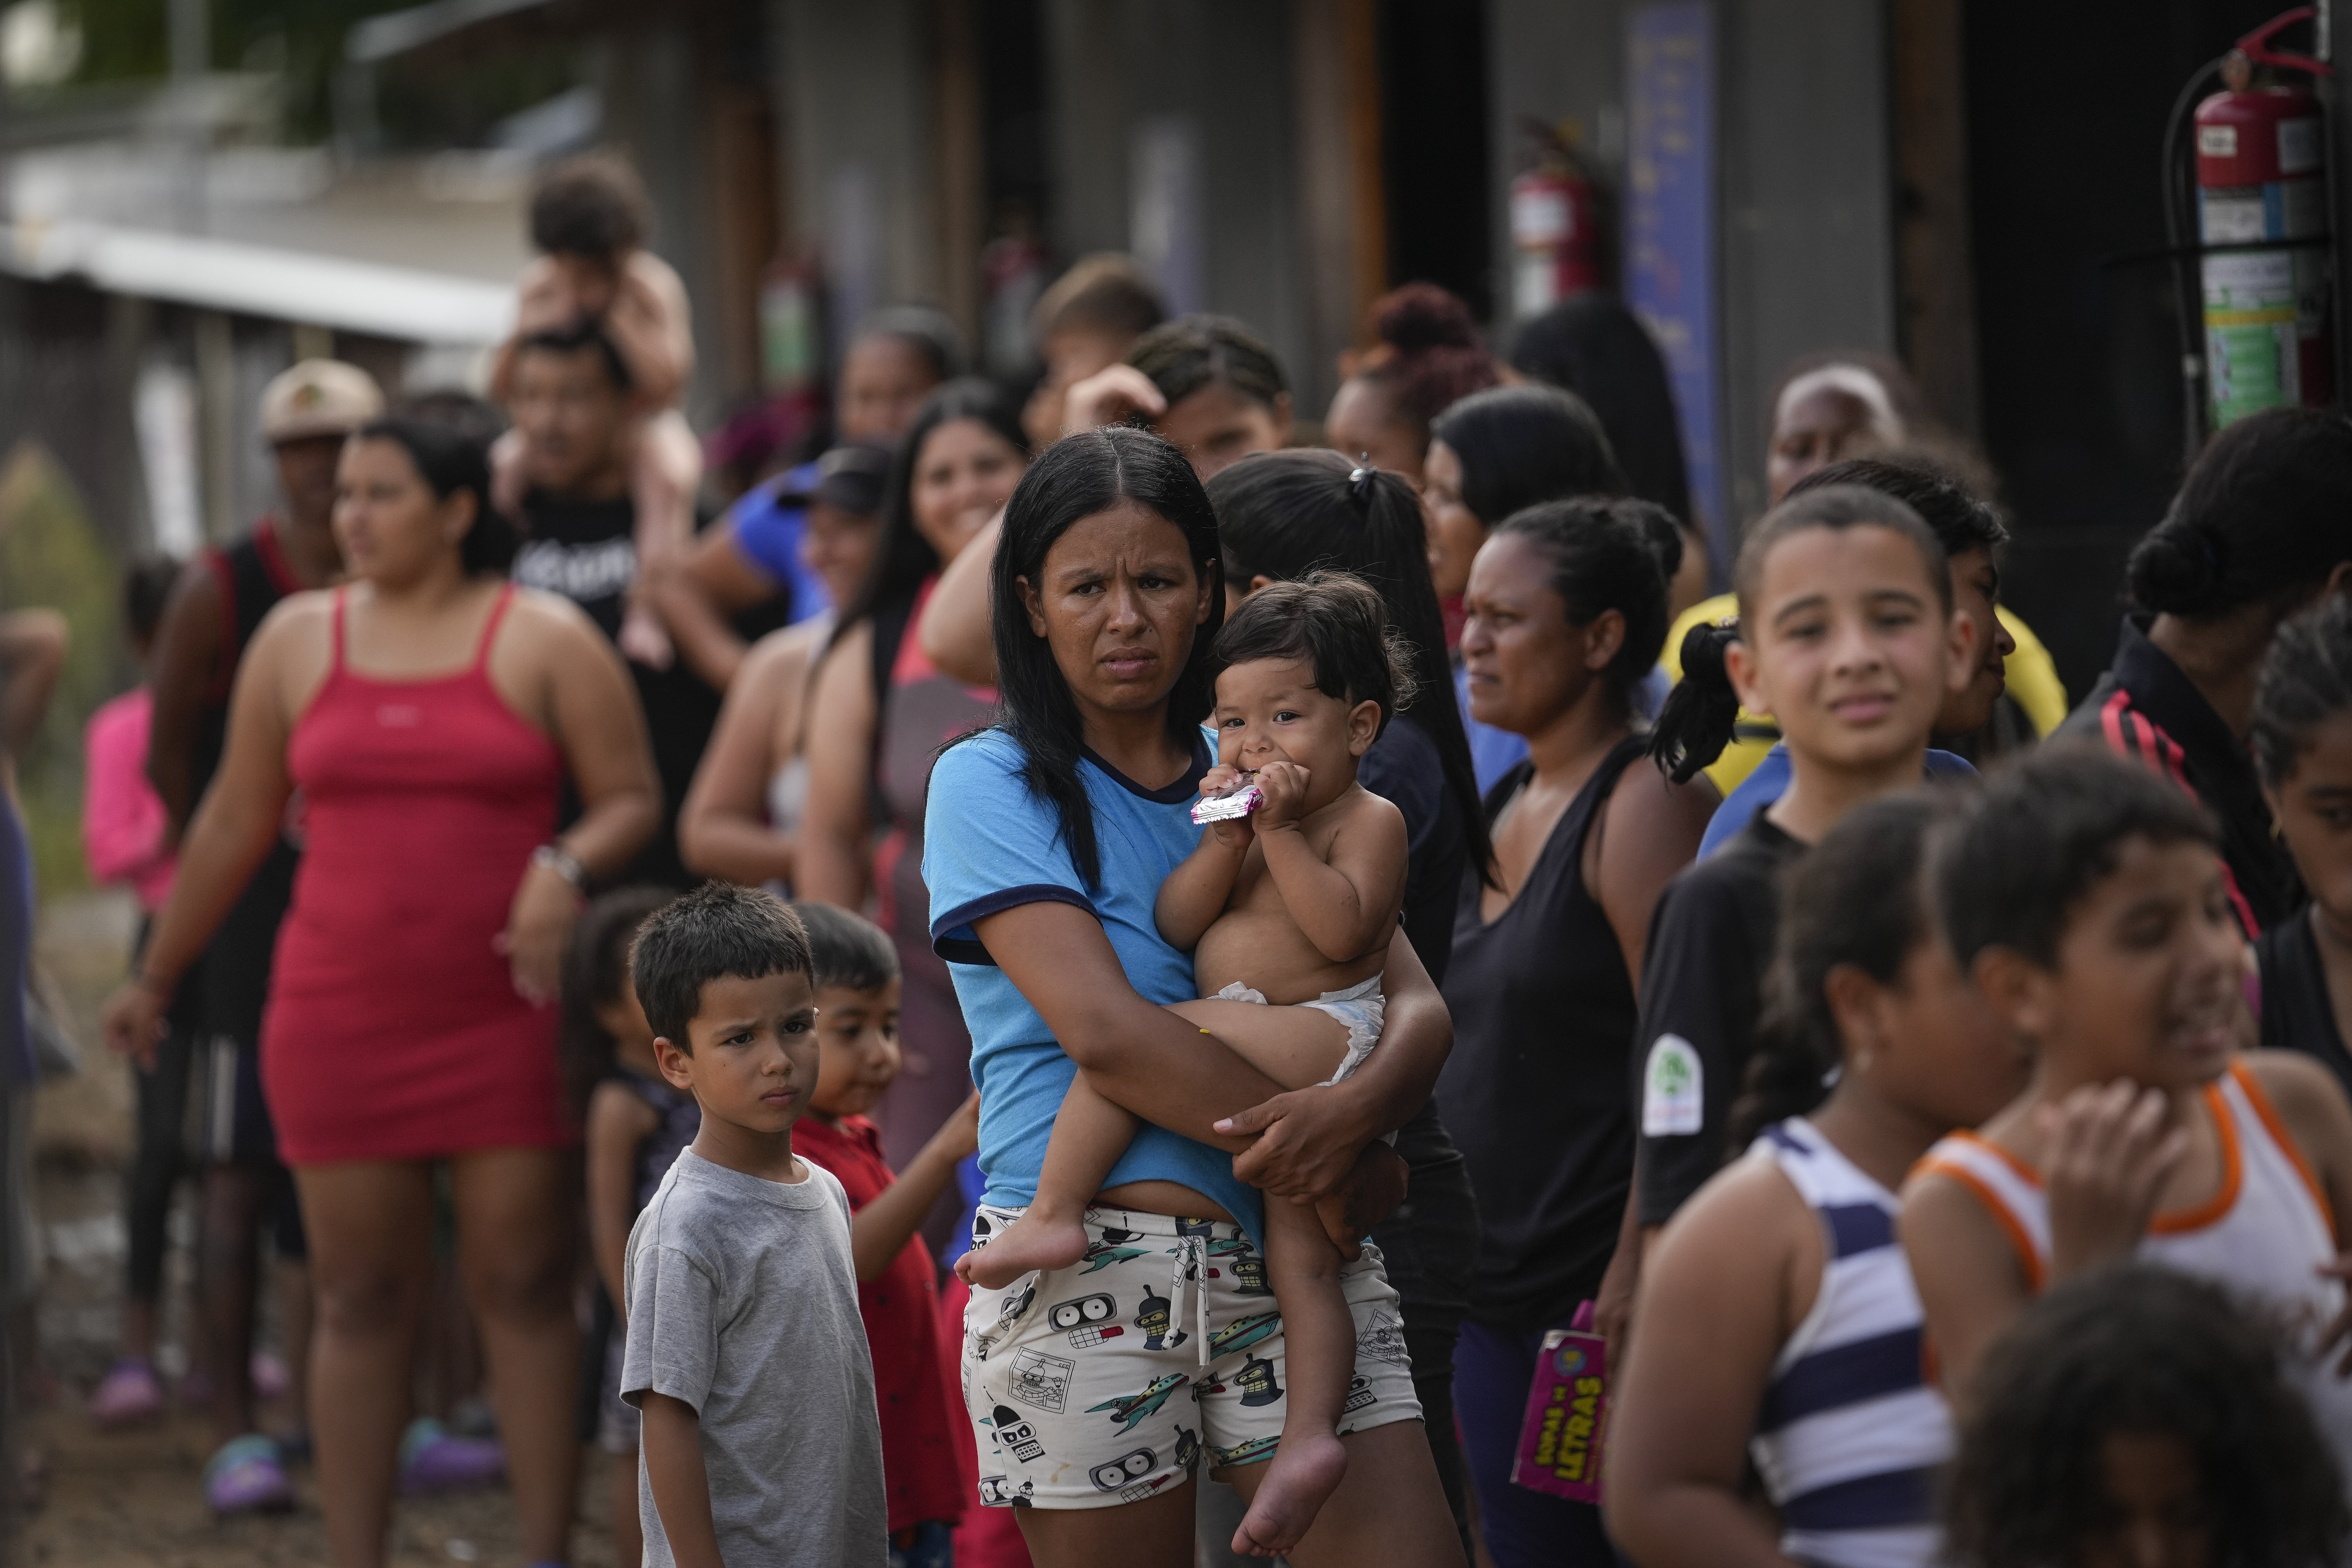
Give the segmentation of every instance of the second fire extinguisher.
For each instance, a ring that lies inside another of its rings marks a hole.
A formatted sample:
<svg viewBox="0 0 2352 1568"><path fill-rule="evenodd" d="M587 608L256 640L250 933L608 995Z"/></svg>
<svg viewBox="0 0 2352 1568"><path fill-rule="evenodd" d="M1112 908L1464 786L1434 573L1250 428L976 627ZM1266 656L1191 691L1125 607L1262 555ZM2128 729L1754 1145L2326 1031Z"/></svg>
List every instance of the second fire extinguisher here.
<svg viewBox="0 0 2352 1568"><path fill-rule="evenodd" d="M2248 36L2219 63L2226 89L2205 98L2195 110L2195 173L2207 417L2214 429L2268 407L2324 405L2335 397L2335 373L2323 109L2317 98L2300 83L2252 82L2256 64L2305 72L2326 71L2325 64L2270 47L2273 34L2310 16L2308 10L2287 13Z"/></svg>
<svg viewBox="0 0 2352 1568"><path fill-rule="evenodd" d="M1514 253L1513 276L1513 312L1522 320L1538 315L1573 295L1602 287L1596 189L1574 153L1572 132L1529 118L1527 127L1541 150L1536 165L1515 177L1510 187L1509 215Z"/></svg>

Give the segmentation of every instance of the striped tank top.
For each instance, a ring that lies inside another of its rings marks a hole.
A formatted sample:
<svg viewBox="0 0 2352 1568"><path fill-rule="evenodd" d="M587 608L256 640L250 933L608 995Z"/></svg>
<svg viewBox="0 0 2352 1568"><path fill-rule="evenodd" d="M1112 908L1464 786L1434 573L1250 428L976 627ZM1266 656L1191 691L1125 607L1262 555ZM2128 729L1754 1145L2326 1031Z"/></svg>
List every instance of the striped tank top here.
<svg viewBox="0 0 2352 1568"><path fill-rule="evenodd" d="M1776 1357L1750 1443L1751 1456L1783 1523L1783 1552L1817 1568L1918 1568L1936 1561L1942 1535L1933 1521L1937 1473L1954 1450L1952 1426L1945 1400L1923 1375L1923 1311L1894 1228L1899 1200L1838 1152L1801 1116L1769 1126L1757 1138L1747 1157L1773 1162L1820 1219L1827 1248L1815 1303Z"/></svg>
<svg viewBox="0 0 2352 1568"><path fill-rule="evenodd" d="M2137 1258L2215 1282L2273 1322L2287 1349L2287 1367L2347 1473L2352 1473L2352 1384L2332 1373L2332 1357L2317 1354L2319 1336L2344 1304L2344 1287L2315 1271L2338 1256L2334 1222L2325 1194L2255 1076L2241 1061L2203 1091L2223 1161L2222 1181L2214 1196L2196 1207L2157 1215L2137 1251ZM1984 1205L2009 1237L2031 1287L2038 1292L2046 1278L2052 1249L2048 1201L2036 1171L1993 1143L1965 1131L1939 1141L1918 1168L1957 1181Z"/></svg>

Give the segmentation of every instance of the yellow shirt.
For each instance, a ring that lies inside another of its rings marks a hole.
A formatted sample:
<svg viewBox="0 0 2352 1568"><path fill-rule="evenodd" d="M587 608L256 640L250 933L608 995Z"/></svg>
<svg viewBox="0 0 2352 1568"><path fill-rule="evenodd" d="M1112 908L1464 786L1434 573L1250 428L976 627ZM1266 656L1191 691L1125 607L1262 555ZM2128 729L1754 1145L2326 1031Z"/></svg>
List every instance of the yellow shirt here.
<svg viewBox="0 0 2352 1568"><path fill-rule="evenodd" d="M2017 645L2004 661L2005 688L2031 721L2038 736L2046 737L2067 716L2069 700L2046 647L2022 621L2005 606L1996 606L1996 614ZM1752 714L1743 708L1737 718L1735 739L1704 773L1726 796L1757 766L1780 737L1769 716ZM1681 679L1680 649L1691 626L1718 622L1738 615L1737 596L1726 593L1703 600L1676 619L1668 635L1661 663L1674 681Z"/></svg>

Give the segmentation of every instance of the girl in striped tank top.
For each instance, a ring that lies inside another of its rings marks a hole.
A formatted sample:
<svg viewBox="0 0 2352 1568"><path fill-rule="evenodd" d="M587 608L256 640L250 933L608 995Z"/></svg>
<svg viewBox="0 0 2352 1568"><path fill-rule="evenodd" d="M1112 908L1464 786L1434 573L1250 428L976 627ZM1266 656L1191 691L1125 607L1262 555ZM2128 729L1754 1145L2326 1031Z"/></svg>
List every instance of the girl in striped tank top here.
<svg viewBox="0 0 2352 1568"><path fill-rule="evenodd" d="M1918 791L1856 807L1792 871L1785 889L1759 1054L1733 1116L1734 1132L1756 1134L1748 1153L1709 1182L1664 1229L1646 1270L1604 1468L1608 1520L1614 1538L1644 1568L1802 1563L1823 1568L1923 1568L1938 1558L1935 1483L1954 1443L1945 1400L1923 1373L1921 1310L1895 1235L1895 1189L1913 1163L1946 1131L1989 1116L2021 1091L2028 1068L1957 970L1933 921L1922 874L1927 843L1951 808ZM1777 1541L1744 1492L1751 1459L1781 1525Z"/></svg>
<svg viewBox="0 0 2352 1568"><path fill-rule="evenodd" d="M1965 1409L1984 1346L2047 1285L2130 1256L2215 1281L2273 1324L2288 1346L2289 1370L2340 1460L2352 1474L2352 1384L2343 1374L2347 1272L2335 1217L2352 1204L2352 1107L2326 1068L2297 1053L2242 1050L2253 1033L2243 994L2248 956L2218 864L2210 819L2178 788L2102 752L2054 745L1998 774L1937 857L1942 919L1958 955L2002 1021L2036 1053L2028 1092L1980 1130L1940 1141L1909 1184L1902 1228L1945 1383Z"/></svg>

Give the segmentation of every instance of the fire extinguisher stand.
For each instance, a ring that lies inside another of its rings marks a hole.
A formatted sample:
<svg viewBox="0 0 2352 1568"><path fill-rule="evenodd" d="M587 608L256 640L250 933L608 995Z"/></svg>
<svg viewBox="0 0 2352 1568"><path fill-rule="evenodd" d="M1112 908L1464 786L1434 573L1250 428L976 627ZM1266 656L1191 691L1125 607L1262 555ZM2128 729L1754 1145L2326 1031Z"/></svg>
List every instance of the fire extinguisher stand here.
<svg viewBox="0 0 2352 1568"><path fill-rule="evenodd" d="M2208 432L2266 407L2325 405L2334 401L2340 321L2332 302L2337 232L2330 168L2346 164L2328 156L2328 116L2320 97L2301 82L2280 81L2274 73L2290 72L2331 86L2332 68L2325 59L2277 49L2272 40L2287 27L2313 22L2323 52L2327 33L2315 7L2302 7L2276 16L2193 75L2177 100L2165 138L2164 205L2180 316L2183 386L2184 462L2193 461ZM2198 92L2218 74L2223 89L2198 101ZM2257 84L2257 67L2274 74ZM2193 212L2194 240L2186 233Z"/></svg>

